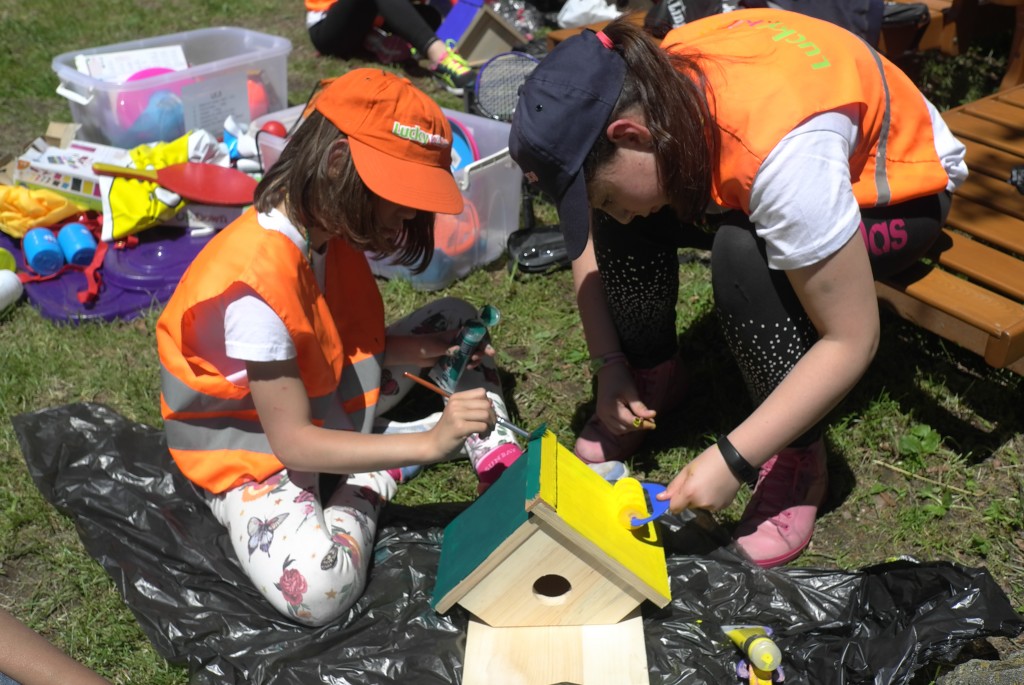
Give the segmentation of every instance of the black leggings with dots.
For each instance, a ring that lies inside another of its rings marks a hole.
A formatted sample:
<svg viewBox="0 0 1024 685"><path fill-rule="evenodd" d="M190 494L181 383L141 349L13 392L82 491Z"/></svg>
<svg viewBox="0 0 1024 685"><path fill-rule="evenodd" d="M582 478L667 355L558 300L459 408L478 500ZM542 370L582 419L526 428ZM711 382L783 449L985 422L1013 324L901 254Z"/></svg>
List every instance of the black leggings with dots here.
<svg viewBox="0 0 1024 685"><path fill-rule="evenodd" d="M598 211L595 217L593 233L596 256L611 314L624 352L634 367L647 369L669 359L677 350L676 311L679 283L678 248L711 249L711 274L715 305L725 337L756 405L765 399L819 337L803 309L784 271L769 269L764 244L745 215L737 211L721 215L710 233L678 221L665 210L622 226ZM874 277L883 278L905 269L925 254L940 234L949 206L949 194L945 192L896 205L863 209L860 231L868 250ZM820 427L815 427L793 445L806 444L820 436Z"/></svg>

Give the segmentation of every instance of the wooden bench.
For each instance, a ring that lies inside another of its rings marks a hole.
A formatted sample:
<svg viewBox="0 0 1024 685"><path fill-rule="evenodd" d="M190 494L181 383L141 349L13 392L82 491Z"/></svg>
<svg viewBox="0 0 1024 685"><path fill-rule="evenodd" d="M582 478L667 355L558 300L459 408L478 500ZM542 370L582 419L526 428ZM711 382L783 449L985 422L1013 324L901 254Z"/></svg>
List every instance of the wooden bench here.
<svg viewBox="0 0 1024 685"><path fill-rule="evenodd" d="M970 14L976 8L978 0L926 0L923 4L927 4L929 11L929 23L921 29L912 26L884 28L879 39L879 51L893 59L908 52L931 50L938 50L947 55L959 55L960 45L968 43L966 34L970 20Z"/></svg>
<svg viewBox="0 0 1024 685"><path fill-rule="evenodd" d="M1021 49L1024 44L1024 0L923 0L929 11L929 22L922 30L911 26L883 28L879 42L879 51L891 59L897 60L909 52L936 50L951 57L959 54L971 40L1004 29L1004 18L1011 16L1002 8L1015 7L1014 29L1007 69L1001 83L1001 89L1006 89L1024 83L1024 56ZM897 2L922 2L922 0L893 0Z"/></svg>
<svg viewBox="0 0 1024 685"><path fill-rule="evenodd" d="M1024 86L1019 86L950 110L943 115L954 134L966 145L970 177L955 193L943 237L928 258L893 280L875 283L879 299L904 318L983 357L988 364L1024 375L1024 197L1008 181L1013 167L1024 164Z"/></svg>

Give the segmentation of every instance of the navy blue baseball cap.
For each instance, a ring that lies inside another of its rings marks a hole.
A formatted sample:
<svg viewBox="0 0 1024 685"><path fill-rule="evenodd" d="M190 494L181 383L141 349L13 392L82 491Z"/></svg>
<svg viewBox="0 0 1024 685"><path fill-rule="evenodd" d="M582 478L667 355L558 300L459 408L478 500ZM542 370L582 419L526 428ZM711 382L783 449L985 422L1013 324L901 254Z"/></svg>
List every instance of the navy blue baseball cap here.
<svg viewBox="0 0 1024 685"><path fill-rule="evenodd" d="M585 248L589 233L590 209L582 166L593 145L604 132L622 89L626 72L626 63L604 34L586 30L559 44L532 72L520 89L518 102L512 118L509 145L510 154L524 172L525 178L555 200L569 259L577 259Z"/></svg>

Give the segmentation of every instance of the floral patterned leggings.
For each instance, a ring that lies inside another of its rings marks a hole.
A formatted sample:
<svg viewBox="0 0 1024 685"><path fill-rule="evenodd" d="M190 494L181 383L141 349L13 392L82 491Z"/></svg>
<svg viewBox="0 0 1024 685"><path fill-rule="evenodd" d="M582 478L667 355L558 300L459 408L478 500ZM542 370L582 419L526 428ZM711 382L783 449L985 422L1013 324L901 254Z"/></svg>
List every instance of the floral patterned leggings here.
<svg viewBox="0 0 1024 685"><path fill-rule="evenodd" d="M319 474L285 469L262 482L243 485L219 495L207 495L207 502L218 521L227 528L237 558L259 592L281 613L310 627L324 625L339 618L361 595L366 582L380 510L397 492L394 478L384 471L345 476L325 501L321 498ZM451 298L435 301L389 327L389 333L429 332L454 329L477 312L469 303ZM415 384L396 369L384 369L378 416L393 408ZM466 371L458 388L483 387L501 397L500 382L489 357L478 368ZM430 430L439 417L432 415L420 421L402 423L378 418L373 432L405 432Z"/></svg>
<svg viewBox="0 0 1024 685"><path fill-rule="evenodd" d="M280 612L307 626L323 625L337 618L362 594L380 510L395 494L396 482L385 472L349 475L335 490L324 505L320 505L318 474L285 469L262 482L241 486L219 496L209 496L208 503L217 519L227 528L236 556L258 590Z"/></svg>

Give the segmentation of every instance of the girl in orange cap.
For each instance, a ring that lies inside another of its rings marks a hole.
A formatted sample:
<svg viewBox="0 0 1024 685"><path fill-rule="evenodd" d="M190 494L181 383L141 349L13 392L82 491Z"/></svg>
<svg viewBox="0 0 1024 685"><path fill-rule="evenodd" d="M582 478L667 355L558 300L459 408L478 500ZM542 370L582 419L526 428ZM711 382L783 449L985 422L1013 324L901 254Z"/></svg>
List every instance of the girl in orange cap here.
<svg viewBox="0 0 1024 685"><path fill-rule="evenodd" d="M254 207L212 239L192 263L156 324L162 372L161 405L169 451L181 472L203 491L214 515L227 528L236 556L256 587L280 612L306 625L322 625L338 618L363 592L380 508L395 495L396 483L422 466L466 454L480 473L496 474L522 453L512 434L495 420L506 413L490 349L478 355L442 411L413 424L390 423L383 416L414 384L401 372L422 373L446 355L462 322L477 315L472 305L450 298L433 303L387 327L382 300L365 255L369 251L404 265L425 269L432 252L434 214L462 212L463 200L451 173L451 128L439 107L407 80L378 69L358 69L335 80L318 95L309 114L257 188ZM330 488L321 488L321 474L339 474Z"/></svg>

